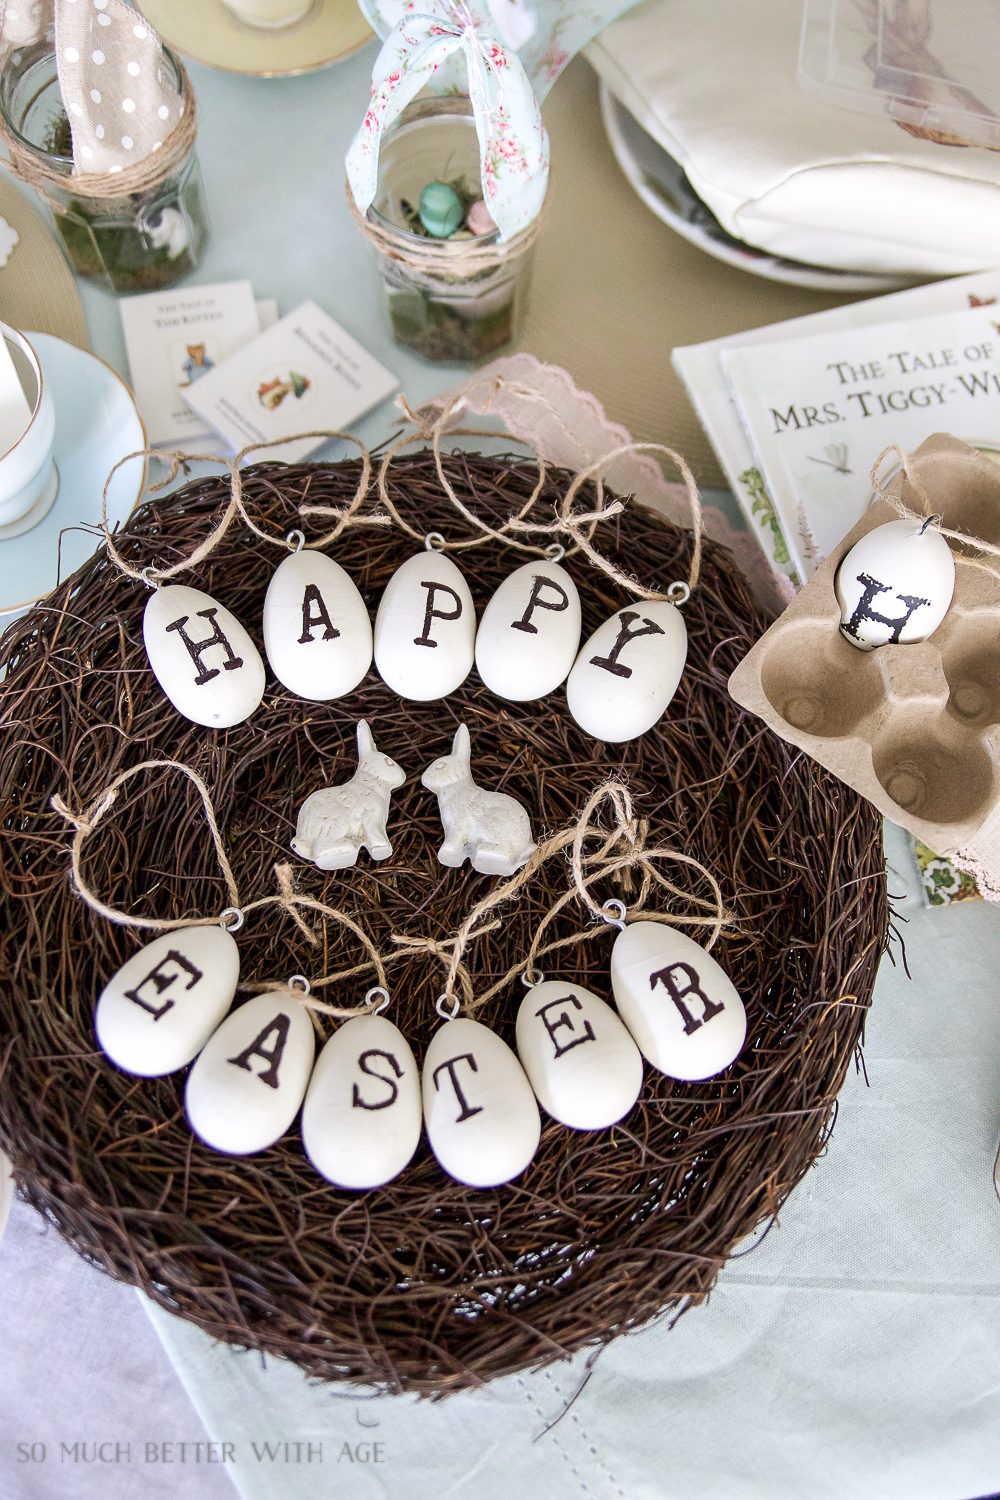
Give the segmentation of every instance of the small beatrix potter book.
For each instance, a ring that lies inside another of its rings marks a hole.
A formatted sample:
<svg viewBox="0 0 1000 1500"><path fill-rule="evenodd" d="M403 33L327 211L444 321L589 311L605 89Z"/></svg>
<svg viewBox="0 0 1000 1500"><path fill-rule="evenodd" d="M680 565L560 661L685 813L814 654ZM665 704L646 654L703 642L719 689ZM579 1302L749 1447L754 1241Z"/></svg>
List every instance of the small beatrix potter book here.
<svg viewBox="0 0 1000 1500"><path fill-rule="evenodd" d="M184 400L192 386L252 339L265 327L249 281L237 281L130 297L119 302L134 395L152 446L181 445L210 431ZM264 304L264 319L270 311Z"/></svg>
<svg viewBox="0 0 1000 1500"><path fill-rule="evenodd" d="M306 302L190 387L186 394L188 404L234 449L315 430L343 430L395 391L399 381L314 302ZM293 462L303 458L327 440L321 436L301 439L255 456Z"/></svg>

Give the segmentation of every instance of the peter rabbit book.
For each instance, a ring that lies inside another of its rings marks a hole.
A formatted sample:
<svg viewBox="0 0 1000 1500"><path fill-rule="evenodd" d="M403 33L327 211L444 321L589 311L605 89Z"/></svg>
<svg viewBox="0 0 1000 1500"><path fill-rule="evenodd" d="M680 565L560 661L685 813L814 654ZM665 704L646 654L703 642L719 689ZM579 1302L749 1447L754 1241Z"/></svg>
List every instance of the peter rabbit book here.
<svg viewBox="0 0 1000 1500"><path fill-rule="evenodd" d="M151 446L179 446L210 431L184 399L194 384L260 333L262 325L250 282L245 280L129 297L119 303L134 394Z"/></svg>
<svg viewBox="0 0 1000 1500"><path fill-rule="evenodd" d="M1000 312L995 305L834 331L813 337L724 350L721 356L764 482L786 537L794 537L807 577L863 515L871 494L870 471L879 454L892 443L908 453L935 432L948 432L977 447L1000 447Z"/></svg>
<svg viewBox="0 0 1000 1500"><path fill-rule="evenodd" d="M185 394L189 405L235 449L312 431L343 430L395 391L399 381L314 302L304 303L192 386ZM280 446L253 456L295 463L327 440L320 435Z"/></svg>
<svg viewBox="0 0 1000 1500"><path fill-rule="evenodd" d="M990 305L1000 321L1000 271L993 270L945 280L846 305L784 322L673 350L672 361L711 440L729 484L774 572L786 574L796 587L812 569L801 553L806 543L794 525L786 535L769 494L722 363L723 350L790 340L809 340L835 330L859 329L877 323Z"/></svg>

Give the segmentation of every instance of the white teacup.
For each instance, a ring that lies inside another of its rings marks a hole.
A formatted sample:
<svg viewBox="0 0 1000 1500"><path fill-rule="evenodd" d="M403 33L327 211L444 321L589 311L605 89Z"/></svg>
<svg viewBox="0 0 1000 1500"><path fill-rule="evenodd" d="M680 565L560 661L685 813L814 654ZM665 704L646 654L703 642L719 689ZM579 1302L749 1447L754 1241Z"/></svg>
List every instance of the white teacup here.
<svg viewBox="0 0 1000 1500"><path fill-rule="evenodd" d="M14 328L0 322L0 336L21 353L31 370L35 385L35 397L31 419L24 433L8 452L0 458L0 535L16 535L42 518L55 496L58 480L53 459L55 432L55 408L36 353L26 338ZM39 512L35 520L30 519L30 513L37 508Z"/></svg>
<svg viewBox="0 0 1000 1500"><path fill-rule="evenodd" d="M304 4L299 0L222 0L226 7L248 26L268 30L277 30L292 26L305 17L315 0L309 0Z"/></svg>

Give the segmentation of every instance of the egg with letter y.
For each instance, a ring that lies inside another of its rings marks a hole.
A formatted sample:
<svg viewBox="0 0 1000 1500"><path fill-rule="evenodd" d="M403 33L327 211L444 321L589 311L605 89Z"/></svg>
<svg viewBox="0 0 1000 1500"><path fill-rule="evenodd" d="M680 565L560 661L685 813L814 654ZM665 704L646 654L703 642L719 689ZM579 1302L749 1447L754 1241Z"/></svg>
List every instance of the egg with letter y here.
<svg viewBox="0 0 1000 1500"><path fill-rule="evenodd" d="M665 600L639 601L622 609L601 625L584 645L570 673L566 687L567 703L574 720L585 732L604 742L617 743L634 739L649 730L660 719L675 694L687 659L687 631L677 606Z"/></svg>

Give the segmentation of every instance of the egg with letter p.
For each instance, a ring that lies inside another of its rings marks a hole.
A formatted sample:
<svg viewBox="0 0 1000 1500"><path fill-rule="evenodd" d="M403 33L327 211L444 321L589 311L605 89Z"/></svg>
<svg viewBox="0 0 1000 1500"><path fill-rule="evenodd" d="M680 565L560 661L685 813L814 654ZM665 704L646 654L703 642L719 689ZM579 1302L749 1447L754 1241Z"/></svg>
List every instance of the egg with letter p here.
<svg viewBox="0 0 1000 1500"><path fill-rule="evenodd" d="M906 517L877 526L862 537L840 562L835 579L835 591L841 614L840 634L859 650L870 651L888 644L906 644L924 641L938 628L951 605L955 583L955 559L947 541L932 524L937 518Z"/></svg>
<svg viewBox="0 0 1000 1500"><path fill-rule="evenodd" d="M641 920L629 924L615 940L611 962L612 983L619 1012L643 1055L653 1066L671 1078L692 1081L706 1079L726 1069L740 1053L746 1037L746 1013L741 999L727 974L705 949L681 932L663 924Z"/></svg>
<svg viewBox="0 0 1000 1500"><path fill-rule="evenodd" d="M605 742L617 743L634 739L647 731L660 719L674 695L683 672L687 654L687 631L679 610L667 600L639 602L621 609L597 629L580 651L566 684L567 703L573 718L585 732Z"/></svg>
<svg viewBox="0 0 1000 1500"><path fill-rule="evenodd" d="M442 1169L455 1180L477 1188L495 1187L519 1175L531 1163L540 1139L540 1116L532 1089L514 1053L491 1029L471 1019L461 1018L446 1021L433 1035L425 1057L422 1078L424 1116L430 1145Z"/></svg>
<svg viewBox="0 0 1000 1500"><path fill-rule="evenodd" d="M289 1129L302 1103L312 1070L315 1048L314 1029L304 1006L288 995L267 992L248 1001L231 1014L213 1034L188 1075L185 1099L188 1121L193 1131L210 1147L226 1154L243 1155L267 1149Z"/></svg>
<svg viewBox="0 0 1000 1500"><path fill-rule="evenodd" d="M473 666L476 625L474 603L465 577L451 559L438 551L426 550L406 560L389 579L377 611L374 634L374 656L377 669L387 685L405 699L424 702L441 699L462 684Z"/></svg>
<svg viewBox="0 0 1000 1500"><path fill-rule="evenodd" d="M476 666L485 685L499 696L514 702L533 701L555 690L567 677L580 646L581 610L578 591L568 571L551 561L540 559L524 564L505 579L487 605L476 636L475 649Z"/></svg>

